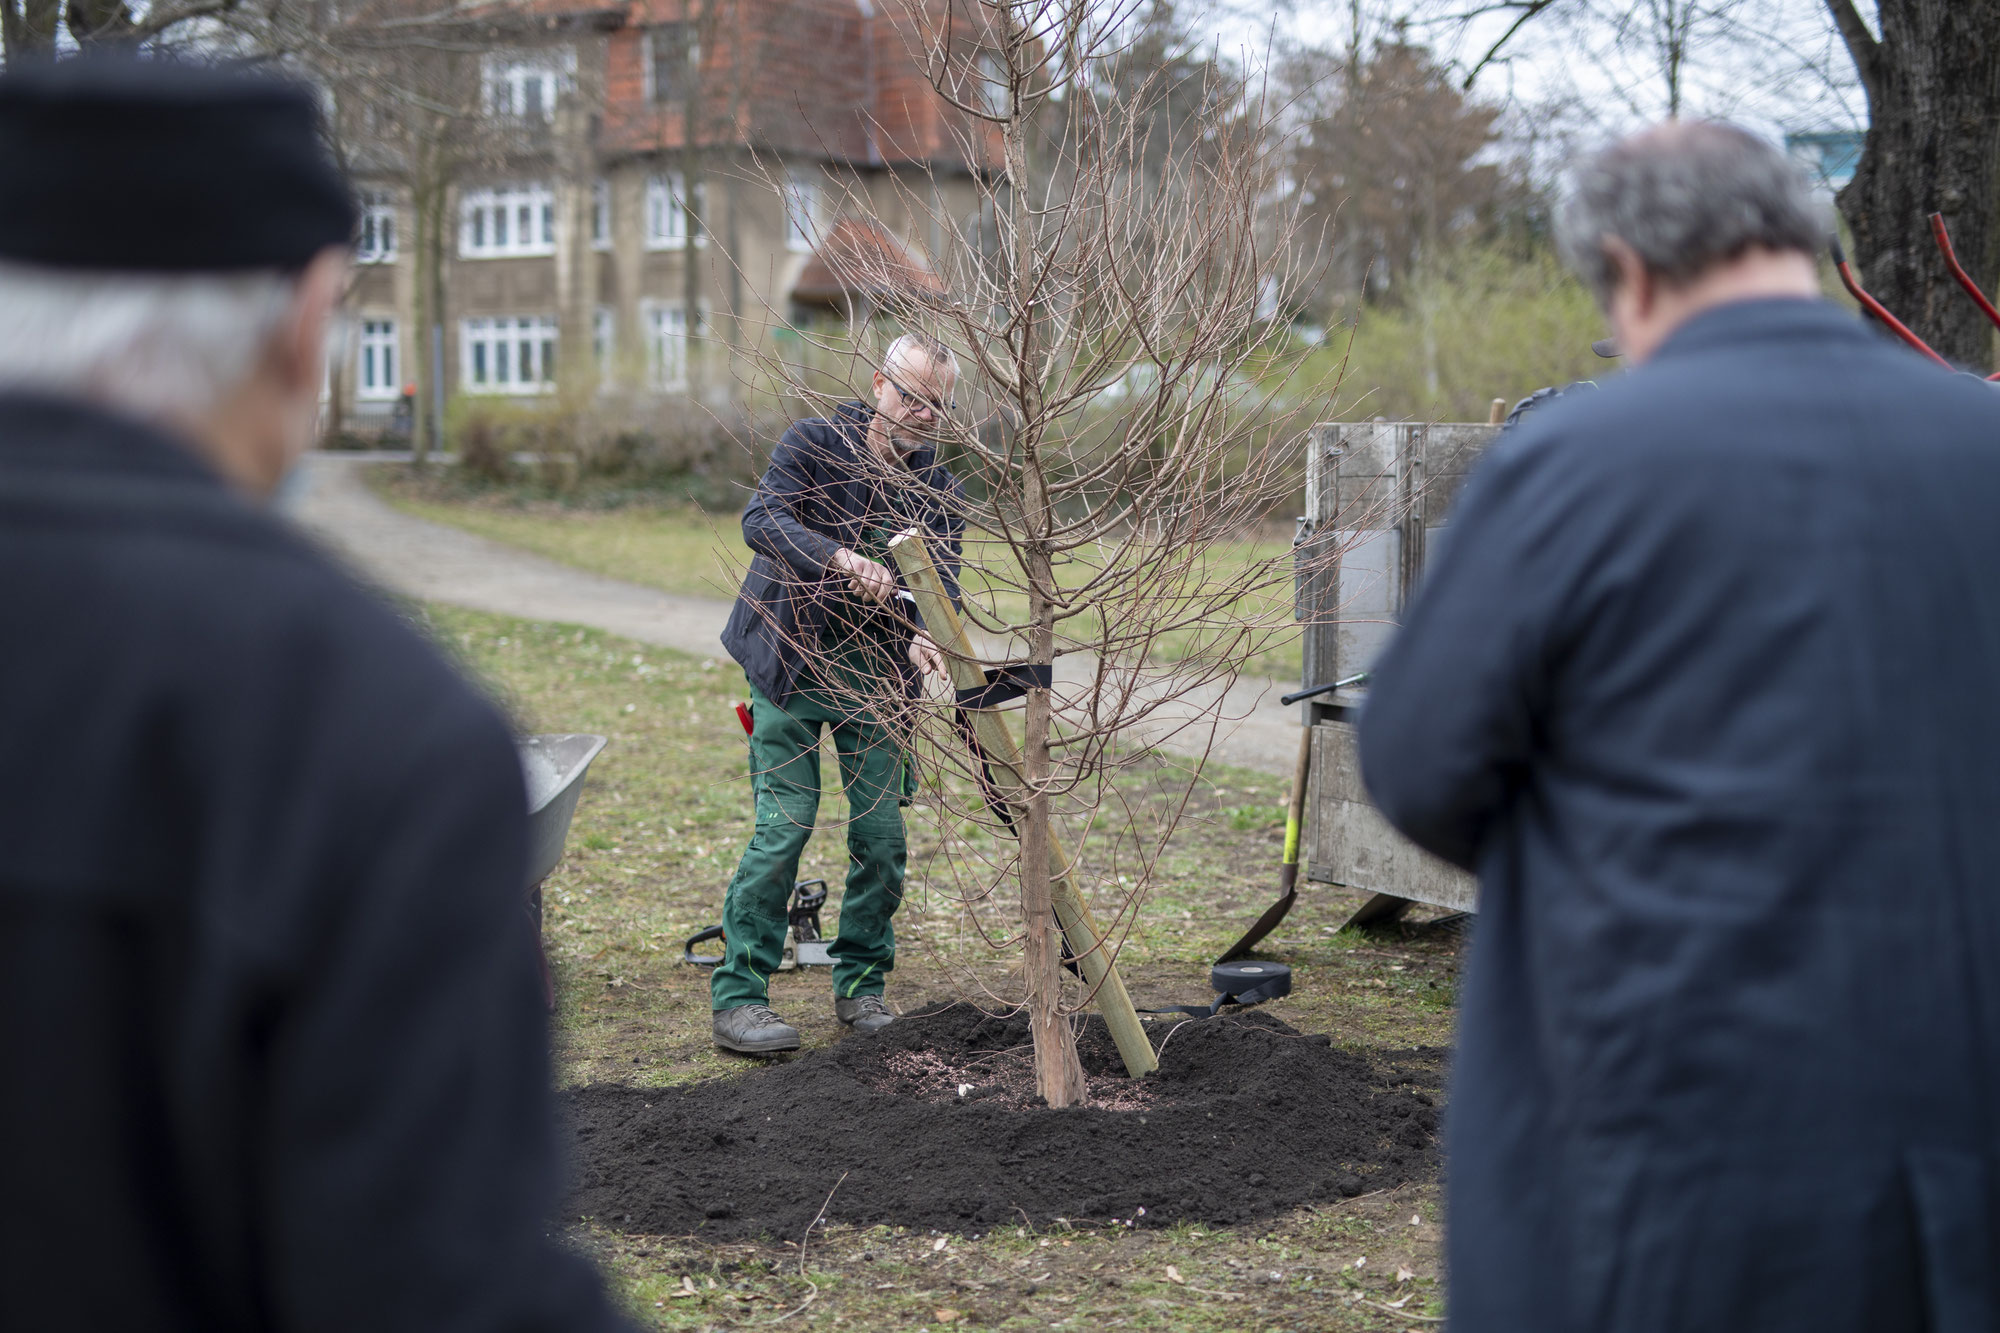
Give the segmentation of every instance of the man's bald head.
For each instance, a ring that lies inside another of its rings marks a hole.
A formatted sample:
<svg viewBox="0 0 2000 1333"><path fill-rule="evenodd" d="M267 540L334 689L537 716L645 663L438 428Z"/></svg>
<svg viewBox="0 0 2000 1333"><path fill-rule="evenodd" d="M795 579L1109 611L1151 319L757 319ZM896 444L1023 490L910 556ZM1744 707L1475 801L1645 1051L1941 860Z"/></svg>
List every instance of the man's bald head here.
<svg viewBox="0 0 2000 1333"><path fill-rule="evenodd" d="M1711 269L1754 250L1814 254L1827 234L1828 219L1798 168L1773 145L1733 125L1717 121L1670 121L1623 139L1586 160L1575 173L1573 190L1558 219L1558 240L1567 259L1604 306L1617 276L1609 241L1623 242L1663 285L1684 287Z"/></svg>

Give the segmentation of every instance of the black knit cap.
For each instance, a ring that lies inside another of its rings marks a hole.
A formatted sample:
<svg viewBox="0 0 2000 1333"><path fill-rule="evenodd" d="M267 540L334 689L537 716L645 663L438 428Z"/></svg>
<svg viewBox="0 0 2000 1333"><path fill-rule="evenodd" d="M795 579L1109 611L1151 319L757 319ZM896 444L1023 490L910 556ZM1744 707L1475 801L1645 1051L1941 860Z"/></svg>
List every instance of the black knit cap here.
<svg viewBox="0 0 2000 1333"><path fill-rule="evenodd" d="M70 269L167 273L302 269L323 248L351 243L358 216L352 192L331 160L321 136L317 104L309 89L273 78L162 60L93 57L13 66L0 76L0 260Z"/></svg>

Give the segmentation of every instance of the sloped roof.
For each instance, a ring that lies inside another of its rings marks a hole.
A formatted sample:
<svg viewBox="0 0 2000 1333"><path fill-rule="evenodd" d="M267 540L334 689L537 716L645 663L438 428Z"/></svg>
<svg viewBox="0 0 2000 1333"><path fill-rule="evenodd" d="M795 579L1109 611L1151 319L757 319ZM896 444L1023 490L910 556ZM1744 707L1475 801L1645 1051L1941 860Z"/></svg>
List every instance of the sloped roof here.
<svg viewBox="0 0 2000 1333"><path fill-rule="evenodd" d="M853 296L877 303L923 301L943 296L948 289L936 274L876 220L843 215L833 224L807 261L792 289L793 300L809 303L838 303Z"/></svg>
<svg viewBox="0 0 2000 1333"><path fill-rule="evenodd" d="M947 6L971 7L968 0L739 0L717 14L701 52L703 92L710 102L694 135L698 143L740 142L776 152L873 165L930 164L998 169L1001 157L991 126L970 133L930 84L923 69L926 44L946 29ZM681 147L689 134L681 106L650 104L644 97L643 36L646 27L693 17L693 0L632 0L625 27L613 35L606 59L607 100L600 144L612 152L653 152ZM539 0L547 4L588 0Z"/></svg>

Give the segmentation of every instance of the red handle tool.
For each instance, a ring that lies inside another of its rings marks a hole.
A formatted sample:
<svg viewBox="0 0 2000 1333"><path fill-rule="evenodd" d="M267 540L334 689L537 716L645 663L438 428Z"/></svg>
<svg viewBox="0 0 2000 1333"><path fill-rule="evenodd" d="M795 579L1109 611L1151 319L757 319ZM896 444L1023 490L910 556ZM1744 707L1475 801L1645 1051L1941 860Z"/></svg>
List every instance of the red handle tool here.
<svg viewBox="0 0 2000 1333"><path fill-rule="evenodd" d="M1863 289L1853 274L1838 237L1830 237L1829 245L1836 269L1848 291L1867 312L1881 322L1907 344L1947 370L1953 369L1949 363Z"/></svg>

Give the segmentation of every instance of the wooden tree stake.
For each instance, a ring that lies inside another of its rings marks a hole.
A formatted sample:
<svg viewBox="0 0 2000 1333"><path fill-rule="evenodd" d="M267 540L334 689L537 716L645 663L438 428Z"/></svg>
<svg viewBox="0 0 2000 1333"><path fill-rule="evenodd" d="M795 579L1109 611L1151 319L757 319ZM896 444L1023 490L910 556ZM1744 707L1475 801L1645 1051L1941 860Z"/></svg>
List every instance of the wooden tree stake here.
<svg viewBox="0 0 2000 1333"><path fill-rule="evenodd" d="M1054 910L1130 1076L1136 1078L1158 1067L1150 1041L1096 924L1073 879L1069 857L1052 829L1049 840L1051 894ZM890 550L915 599L927 631L945 656L954 688L962 691L987 684L965 630L917 531L911 530L891 539ZM1026 808L1021 752L1006 719L996 709L969 710L973 728L1004 800L1019 811Z"/></svg>

